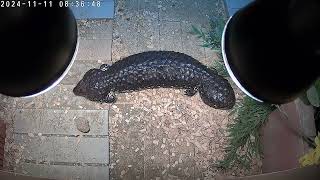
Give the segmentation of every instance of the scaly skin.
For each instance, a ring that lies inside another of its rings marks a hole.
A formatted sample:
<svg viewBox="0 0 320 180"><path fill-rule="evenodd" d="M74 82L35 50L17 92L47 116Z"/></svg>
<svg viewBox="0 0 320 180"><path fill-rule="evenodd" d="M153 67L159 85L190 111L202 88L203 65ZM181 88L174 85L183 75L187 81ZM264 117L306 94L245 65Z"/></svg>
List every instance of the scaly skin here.
<svg viewBox="0 0 320 180"><path fill-rule="evenodd" d="M233 107L235 103L235 97L234 92L227 80L217 74L214 70L210 69L188 55L176 52L166 51L150 51L129 56L117 62L110 66L105 64L100 67L100 69L92 69L88 71L74 89L73 91L75 95L82 96L92 101L111 103L116 101L115 92L120 93L141 90L151 88L179 88L186 89L186 95L191 96L195 95L198 91L204 103L214 108L221 109L229 109Z"/></svg>

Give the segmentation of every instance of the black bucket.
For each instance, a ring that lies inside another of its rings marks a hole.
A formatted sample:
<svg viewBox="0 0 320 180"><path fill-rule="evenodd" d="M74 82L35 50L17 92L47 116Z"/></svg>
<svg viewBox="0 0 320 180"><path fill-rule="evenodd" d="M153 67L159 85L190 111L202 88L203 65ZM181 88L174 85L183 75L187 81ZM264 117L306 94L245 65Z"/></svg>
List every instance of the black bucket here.
<svg viewBox="0 0 320 180"><path fill-rule="evenodd" d="M78 37L77 24L74 16L70 9L56 6L57 7L42 7L30 8L32 7L1 8L0 13L0 54L1 58L0 73L0 93L6 95L16 97L32 97L44 93L59 83L69 70L74 60L78 45Z"/></svg>
<svg viewBox="0 0 320 180"><path fill-rule="evenodd" d="M256 0L234 14L229 20L224 29L222 43L223 58L228 71L231 77L238 87L249 96L258 101L280 104L294 100L314 82L319 77L320 73L320 2L317 0L303 1L305 0L296 0L272 1Z"/></svg>

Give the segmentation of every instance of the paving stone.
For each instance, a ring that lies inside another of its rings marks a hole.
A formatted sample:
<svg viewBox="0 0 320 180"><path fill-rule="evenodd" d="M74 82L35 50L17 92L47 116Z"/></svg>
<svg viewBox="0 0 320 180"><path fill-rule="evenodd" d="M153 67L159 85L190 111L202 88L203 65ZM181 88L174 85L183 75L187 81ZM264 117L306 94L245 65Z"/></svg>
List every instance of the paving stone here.
<svg viewBox="0 0 320 180"><path fill-rule="evenodd" d="M120 93L116 94L117 100L115 103L116 104L134 104L137 100L139 97L139 92L131 92L127 93Z"/></svg>
<svg viewBox="0 0 320 180"><path fill-rule="evenodd" d="M110 133L111 138L110 143L112 155L111 156L111 177L115 179L143 179L144 175L144 141L143 137L145 133L144 123L145 124L143 119L146 112L141 109L137 108L133 108L132 109L133 105L127 104L116 104L111 107L110 112L110 128L113 130Z"/></svg>
<svg viewBox="0 0 320 180"><path fill-rule="evenodd" d="M47 136L44 134L40 136L37 134L30 134L15 134L14 143L21 148L21 154L18 159L23 160L23 159L34 160L37 162L70 162L93 163L109 163L109 144L107 138L87 138L79 136L80 137L51 136Z"/></svg>
<svg viewBox="0 0 320 180"><path fill-rule="evenodd" d="M114 26L113 40L112 49L112 61L114 62L130 55L138 53L138 38L140 35L140 31L138 27L140 22L140 18L139 13L134 11L134 12L130 13L130 17L126 19L121 19L123 18L119 17Z"/></svg>
<svg viewBox="0 0 320 180"><path fill-rule="evenodd" d="M222 57L220 57L219 52L216 51L209 48L204 48L205 54L205 61L204 59L203 63L208 66L212 66L214 62L214 61L221 60L222 60Z"/></svg>
<svg viewBox="0 0 320 180"><path fill-rule="evenodd" d="M159 39L160 41L160 25L158 19L158 14L157 12L145 11L141 13L144 15L142 16L143 20L139 25L139 27L138 27L140 32L138 37L138 41L139 51L154 50L160 50Z"/></svg>
<svg viewBox="0 0 320 180"><path fill-rule="evenodd" d="M175 138L169 138L168 140L169 144L170 152L175 153L181 153L185 154L194 155L195 151L195 147L191 140L185 140L188 138L185 138L178 136L174 139ZM179 142L176 141L179 140Z"/></svg>
<svg viewBox="0 0 320 180"><path fill-rule="evenodd" d="M90 101L83 97L75 96L73 93L73 88L76 86L72 85L57 85L53 90L46 93L44 98L44 108L53 109L60 109L67 110L72 109L77 110L90 110L109 109L109 104L105 103L101 104L102 103L94 102Z"/></svg>
<svg viewBox="0 0 320 180"><path fill-rule="evenodd" d="M186 22L182 22L184 23L181 23L182 30L181 37L182 35L183 52L191 56L196 59L202 63L206 65L208 65L207 61L206 60L205 49L202 47L200 46L203 44L202 40L198 39L195 35L193 35L190 33L192 25L193 24Z"/></svg>
<svg viewBox="0 0 320 180"><path fill-rule="evenodd" d="M160 9L158 5L159 5L158 0L139 0L138 3L138 7L140 8L138 8L141 13L144 12L150 12L155 13L158 20L159 10Z"/></svg>
<svg viewBox="0 0 320 180"><path fill-rule="evenodd" d="M183 48L181 33L182 33L181 30L180 22L162 22L160 26L160 49L162 50L166 50L180 52L184 49Z"/></svg>
<svg viewBox="0 0 320 180"><path fill-rule="evenodd" d="M127 136L122 136L121 140L117 140L112 142L110 148L113 153L111 156L111 169L110 176L114 179L129 179L127 180L136 179L144 179L144 149L143 142L139 139L133 139Z"/></svg>
<svg viewBox="0 0 320 180"><path fill-rule="evenodd" d="M48 178L59 179L67 179L90 180L101 179L108 180L109 178L109 169L108 167L104 167L82 166L74 166L54 165L38 164L26 163L22 163L16 168L15 172L33 176L36 177Z"/></svg>
<svg viewBox="0 0 320 180"><path fill-rule="evenodd" d="M111 61L107 60L108 61L90 61L82 60L78 60L76 61L75 61L70 70L62 81L61 84L70 85L76 85L83 77L86 72L91 69L95 68L99 68L101 64L111 64Z"/></svg>
<svg viewBox="0 0 320 180"><path fill-rule="evenodd" d="M116 1L117 5L117 7L116 12L122 12L120 13L116 13L116 14L118 18L123 12L127 13L126 12L138 11L139 9L139 4L141 0L126 0L124 1Z"/></svg>
<svg viewBox="0 0 320 180"><path fill-rule="evenodd" d="M35 160L38 162L47 162L54 161L55 159L55 145L56 143L54 138L46 138L38 136L38 134L29 134L31 135L25 134L15 134L14 137L14 143L18 148L20 151L15 160L17 164L25 159Z"/></svg>
<svg viewBox="0 0 320 180"><path fill-rule="evenodd" d="M112 38L113 24L113 20L107 19L96 19L92 20L77 20L79 32L79 37L82 39L107 39L111 40Z"/></svg>
<svg viewBox="0 0 320 180"><path fill-rule="evenodd" d="M26 175L35 177L48 178L52 177L53 174L51 172L53 167L49 165L45 164L34 164L21 162L15 167L14 172ZM58 175L59 174L54 175L57 177Z"/></svg>
<svg viewBox="0 0 320 180"><path fill-rule="evenodd" d="M134 138L124 132L121 136L121 140L114 137L110 137L110 151L112 152L110 156L110 161L111 168L110 172L112 179L129 179L127 180L136 179L144 179L144 146L143 142L141 138Z"/></svg>
<svg viewBox="0 0 320 180"><path fill-rule="evenodd" d="M156 178L166 179L168 178L168 174L170 167L170 152L168 140L167 141L168 137L161 129L157 129L156 127L149 127L148 129L148 133L145 139L145 157L144 161L145 165L145 179L158 179Z"/></svg>
<svg viewBox="0 0 320 180"><path fill-rule="evenodd" d="M0 111L6 111L11 108L15 106L15 98L10 97L5 95L0 94Z"/></svg>
<svg viewBox="0 0 320 180"><path fill-rule="evenodd" d="M35 109L39 109L44 107L44 94L42 94L35 97L23 98L15 98L15 108L23 109L22 108L28 109L32 108ZM53 90L51 88L51 90L49 92Z"/></svg>
<svg viewBox="0 0 320 180"><path fill-rule="evenodd" d="M195 161L193 155L190 156L190 154L176 154L172 155L171 153L170 160L170 168L168 173L171 175L172 175L178 179L194 179L194 175Z"/></svg>
<svg viewBox="0 0 320 180"><path fill-rule="evenodd" d="M14 126L14 131L17 133L32 133L59 134L76 135L82 132L78 131L74 123L75 119L80 117L88 120L90 125L90 131L85 135L108 135L108 111L88 110L58 110L36 109L20 109L16 110L13 116Z"/></svg>
<svg viewBox="0 0 320 180"><path fill-rule="evenodd" d="M197 18L198 18L199 24L203 26L204 26L208 25L209 21L209 19L214 18L223 18L223 19L227 18L227 15L224 6L224 0L201 0L201 2L198 2L197 5L199 11L201 15L197 16L189 16L193 19L190 19L191 22L197 22ZM209 7L211 8L208 8Z"/></svg>
<svg viewBox="0 0 320 180"><path fill-rule="evenodd" d="M80 39L79 42L79 48L76 56L76 60L91 60L95 61L100 60L102 61L111 60L111 46L112 40L108 39Z"/></svg>
<svg viewBox="0 0 320 180"><path fill-rule="evenodd" d="M134 108L134 106L129 104L115 104L111 106L109 116L110 122L110 126L111 126L113 130L110 135L111 136L118 136L122 134L126 135L130 138L135 139L140 141L142 139L140 139L145 133L145 115L149 112L147 112L140 108Z"/></svg>
<svg viewBox="0 0 320 180"><path fill-rule="evenodd" d="M205 175L206 169L205 169L201 167L195 166L194 169L194 180L201 180L205 179Z"/></svg>
<svg viewBox="0 0 320 180"><path fill-rule="evenodd" d="M95 138L75 137L58 137L60 138L55 138L55 161L58 162L69 162L92 163L101 163L105 164L109 163L109 146L108 139L106 138Z"/></svg>
<svg viewBox="0 0 320 180"><path fill-rule="evenodd" d="M162 21L188 21L189 19L189 14L190 12L195 10L195 8L193 6L193 1L191 0L180 0L174 1L168 0L164 0L158 5L159 9L160 19Z"/></svg>

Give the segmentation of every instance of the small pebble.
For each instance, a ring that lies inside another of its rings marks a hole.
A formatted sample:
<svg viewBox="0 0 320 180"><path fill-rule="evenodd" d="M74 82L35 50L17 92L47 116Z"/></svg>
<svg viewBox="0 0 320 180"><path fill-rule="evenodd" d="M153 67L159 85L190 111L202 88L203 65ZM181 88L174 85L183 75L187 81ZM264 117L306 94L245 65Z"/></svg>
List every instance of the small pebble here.
<svg viewBox="0 0 320 180"><path fill-rule="evenodd" d="M79 117L74 120L74 121L77 128L80 132L84 133L88 133L90 131L90 127L89 122L88 120L81 117Z"/></svg>

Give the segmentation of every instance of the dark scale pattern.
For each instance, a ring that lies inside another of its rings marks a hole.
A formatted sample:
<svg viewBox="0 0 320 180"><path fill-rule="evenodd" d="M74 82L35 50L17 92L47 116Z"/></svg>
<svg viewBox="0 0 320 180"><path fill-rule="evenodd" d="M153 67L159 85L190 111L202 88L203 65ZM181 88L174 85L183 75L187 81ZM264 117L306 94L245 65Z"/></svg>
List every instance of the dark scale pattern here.
<svg viewBox="0 0 320 180"><path fill-rule="evenodd" d="M186 95L193 96L198 91L204 103L212 107L220 109L228 109L232 108L235 102L235 97L234 92L227 80L217 74L214 70L210 69L188 55L176 52L166 51L150 51L129 56L111 65L104 64L98 69L92 69L88 71L74 89L74 95L83 96L92 101L105 102L109 103L117 101L114 92L128 92L151 88L157 88L161 87L166 88L181 88L186 89Z"/></svg>

